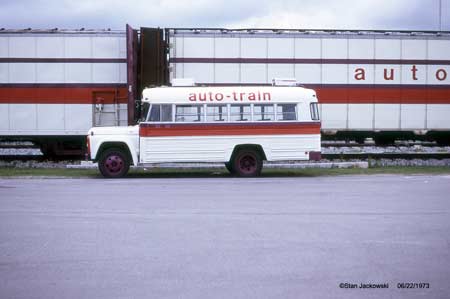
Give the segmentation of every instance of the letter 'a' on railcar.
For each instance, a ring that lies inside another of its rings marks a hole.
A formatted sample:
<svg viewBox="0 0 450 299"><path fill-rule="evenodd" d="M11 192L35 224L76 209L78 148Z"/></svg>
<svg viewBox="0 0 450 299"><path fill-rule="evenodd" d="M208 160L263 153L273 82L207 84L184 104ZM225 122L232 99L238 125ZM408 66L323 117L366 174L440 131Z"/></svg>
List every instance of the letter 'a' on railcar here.
<svg viewBox="0 0 450 299"><path fill-rule="evenodd" d="M88 145L90 157L99 163L100 172L106 177L123 177L131 165L142 166L158 163L223 163L232 174L245 177L258 176L261 172L264 161L291 161L320 159L320 121L317 98L314 90L292 85L279 84L283 86L245 86L203 87L187 86L146 88L142 94L142 99L144 115L140 123L132 127L92 128L89 132Z"/></svg>

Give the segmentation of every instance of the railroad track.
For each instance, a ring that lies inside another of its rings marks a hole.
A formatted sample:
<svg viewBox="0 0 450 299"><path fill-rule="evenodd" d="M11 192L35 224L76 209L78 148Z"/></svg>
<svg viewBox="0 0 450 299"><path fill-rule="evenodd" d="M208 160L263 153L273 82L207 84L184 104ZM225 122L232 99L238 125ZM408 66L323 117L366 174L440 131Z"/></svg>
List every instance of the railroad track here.
<svg viewBox="0 0 450 299"><path fill-rule="evenodd" d="M422 159L426 160L431 159L439 159L437 160L446 159L450 159L450 153L334 153L332 154L322 154L322 159L335 160L339 159L344 160L351 160L356 159L360 160L375 159L404 159L408 160L417 159Z"/></svg>
<svg viewBox="0 0 450 299"><path fill-rule="evenodd" d="M408 160L417 159L421 159L425 160L432 159L450 159L450 153L448 152L442 153L437 153L342 153L322 154L322 159L333 160L356 160L379 159L404 159ZM0 155L0 161L23 161L50 162L73 161L79 161L85 159L78 156L66 156L55 158L49 159L41 155Z"/></svg>
<svg viewBox="0 0 450 299"><path fill-rule="evenodd" d="M39 150L40 149L33 144L10 144L0 143L0 149L35 149Z"/></svg>
<svg viewBox="0 0 450 299"><path fill-rule="evenodd" d="M0 155L0 161L29 161L46 162L46 161L50 162L71 161L76 161L85 160L79 156L66 156L49 158L42 155Z"/></svg>
<svg viewBox="0 0 450 299"><path fill-rule="evenodd" d="M372 148L374 147L381 148L392 147L399 148L420 146L425 147L434 147L441 148L446 146L441 146L434 142L411 143L399 143L391 145L385 146L381 146L377 145L374 143L369 143L361 144L357 143L335 142L326 142L321 144L322 149L323 148L336 147L352 147L361 148L368 147Z"/></svg>

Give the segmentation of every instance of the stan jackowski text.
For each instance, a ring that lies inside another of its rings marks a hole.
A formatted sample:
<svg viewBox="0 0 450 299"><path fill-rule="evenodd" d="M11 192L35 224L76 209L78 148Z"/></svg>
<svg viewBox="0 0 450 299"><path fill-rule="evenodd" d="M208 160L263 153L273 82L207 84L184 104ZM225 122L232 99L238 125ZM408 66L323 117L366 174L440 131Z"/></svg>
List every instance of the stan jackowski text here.
<svg viewBox="0 0 450 299"><path fill-rule="evenodd" d="M382 283L378 284L370 283L362 283L358 284L350 283L340 283L339 286L340 288L349 289L385 289L389 288L389 283Z"/></svg>

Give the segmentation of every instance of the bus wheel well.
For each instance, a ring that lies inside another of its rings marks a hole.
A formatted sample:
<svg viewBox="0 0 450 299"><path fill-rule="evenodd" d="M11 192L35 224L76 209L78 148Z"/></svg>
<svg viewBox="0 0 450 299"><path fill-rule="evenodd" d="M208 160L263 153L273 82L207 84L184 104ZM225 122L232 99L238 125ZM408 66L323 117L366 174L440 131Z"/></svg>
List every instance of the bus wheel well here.
<svg viewBox="0 0 450 299"><path fill-rule="evenodd" d="M105 150L112 149L112 148L121 150L126 154L129 161L133 161L131 153L127 144L123 142L106 142L102 144L97 152L95 159L95 161L97 161Z"/></svg>
<svg viewBox="0 0 450 299"><path fill-rule="evenodd" d="M233 150L230 160L231 161L233 161L234 158L237 153L242 150L246 150L253 151L257 153L258 153L262 160L267 160L265 153L261 145L257 144L243 144L239 145L236 145Z"/></svg>

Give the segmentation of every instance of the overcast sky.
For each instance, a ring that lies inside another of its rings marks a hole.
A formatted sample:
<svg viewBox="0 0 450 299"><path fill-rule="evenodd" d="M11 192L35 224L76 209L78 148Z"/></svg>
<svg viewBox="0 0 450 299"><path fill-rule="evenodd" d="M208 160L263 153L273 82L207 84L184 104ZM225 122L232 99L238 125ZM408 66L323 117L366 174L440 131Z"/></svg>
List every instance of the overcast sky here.
<svg viewBox="0 0 450 299"><path fill-rule="evenodd" d="M123 29L127 23L135 27L209 27L234 28L279 28L302 29L346 29L411 30L439 30L439 0L194 0L190 1L178 0L63 0L56 1L45 0L0 0L0 28L19 29L23 28L44 29L54 28L67 29L83 28L90 29ZM442 0L442 30L450 31L450 0Z"/></svg>

